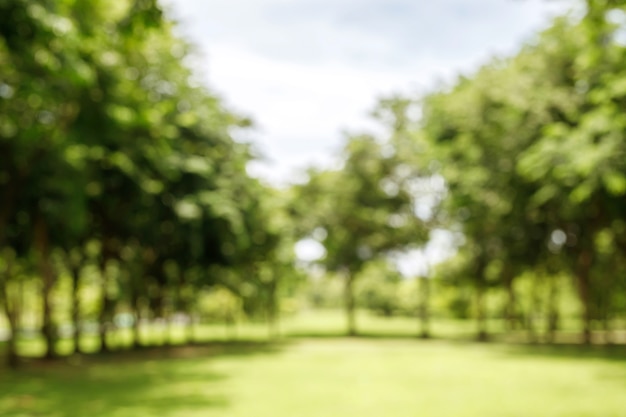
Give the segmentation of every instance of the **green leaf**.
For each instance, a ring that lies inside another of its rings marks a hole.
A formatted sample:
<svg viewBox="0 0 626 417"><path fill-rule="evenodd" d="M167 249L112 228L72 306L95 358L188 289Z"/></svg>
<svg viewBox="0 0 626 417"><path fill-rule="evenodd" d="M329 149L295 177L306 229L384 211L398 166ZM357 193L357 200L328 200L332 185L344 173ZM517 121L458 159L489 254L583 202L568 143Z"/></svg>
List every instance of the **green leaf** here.
<svg viewBox="0 0 626 417"><path fill-rule="evenodd" d="M619 196L626 194L626 176L624 173L611 170L610 171L604 172L601 178L604 185L609 192L614 195Z"/></svg>

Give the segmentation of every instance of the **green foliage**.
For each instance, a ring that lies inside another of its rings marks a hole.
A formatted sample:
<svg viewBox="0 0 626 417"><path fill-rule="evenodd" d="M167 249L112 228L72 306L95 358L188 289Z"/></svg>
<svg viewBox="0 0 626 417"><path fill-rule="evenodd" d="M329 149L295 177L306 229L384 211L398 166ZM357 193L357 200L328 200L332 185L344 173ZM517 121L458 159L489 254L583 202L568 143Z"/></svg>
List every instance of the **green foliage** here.
<svg viewBox="0 0 626 417"><path fill-rule="evenodd" d="M54 354L55 327L72 320L75 330L87 319L99 323L102 347L106 349L106 333L117 313L129 313L138 318L166 318L179 311L193 317L195 291L220 281L210 272L217 264L241 276L231 282L234 294L245 299L246 288L252 286L272 300L280 287L277 275L289 276L291 257L288 240L281 239L285 221L272 218L279 209L269 191L247 175L245 168L251 157L248 145L234 141L231 131L249 125L251 121L227 110L213 93L194 83L192 71L183 64L191 47L173 34L173 27L155 1L121 1L112 6L100 1L31 2L20 0L0 1L0 59L3 63L0 80L0 200L0 251L10 247L18 255L16 268L28 269L26 281L41 281L42 329L48 343L48 357ZM18 333L23 312L11 289L17 272L7 269L0 278L0 302L10 320L13 335ZM95 279L84 272L90 268L97 272ZM248 270L263 270L259 278Z"/></svg>
<svg viewBox="0 0 626 417"><path fill-rule="evenodd" d="M367 262L395 250L400 250L420 244L425 240L426 229L422 221L414 214L414 197L407 186L410 180L401 174L401 162L384 149L392 143L384 145L372 137L364 135L349 138L344 149L345 161L341 170L320 171L310 170L308 183L295 187L292 210L300 221L302 238L320 232L320 239L327 252L322 263L330 271L346 270L353 274L361 270Z"/></svg>
<svg viewBox="0 0 626 417"><path fill-rule="evenodd" d="M305 306L317 309L339 308L343 303L342 293L343 289L340 279L332 274L325 274L322 276L318 276L309 278L301 290L304 296L304 301Z"/></svg>
<svg viewBox="0 0 626 417"><path fill-rule="evenodd" d="M625 181L623 91L625 47L612 37L621 27L606 20L611 14L624 13L623 2L587 2L587 14L580 19L569 16L557 19L514 57L491 62L470 77L462 77L449 89L425 97L421 130L431 143L440 162L448 193L443 207L451 227L461 230L465 241L461 249L465 266L462 274L476 290L477 303L484 303L482 295L488 288L504 288L508 293L508 314L513 317L517 308L514 281L528 271L548 282L559 271L575 279L583 309L585 339L590 342L590 328L600 304L612 305L610 288L618 288L624 277L610 278L603 271L609 261L601 252L624 247L605 232L623 222L623 198ZM613 260L623 257L621 249L613 252ZM478 317L487 316L478 308Z"/></svg>
<svg viewBox="0 0 626 417"><path fill-rule="evenodd" d="M626 47L622 40L626 4L622 1L587 1L585 15L559 17L512 57L498 59L419 100L398 95L381 98L371 116L382 126L381 135L348 134L339 157L341 164L331 169L309 169L307 181L280 191L247 176L246 165L253 158L250 145L233 140L233 131L251 126L250 119L230 112L213 92L197 85L196 76L184 63L194 48L175 35L174 27L155 0L92 1L82 0L38 1L0 0L0 303L9 331L8 360L16 364L18 335L39 332L46 341L46 356L54 356L58 337L71 333L78 351L83 329L97 332L101 349L106 350L118 317L127 317L133 342L140 345L142 324L154 320L172 322L184 315L190 339L198 317L234 322L238 317L265 318L275 329L283 298L296 299L300 284L313 307L347 307L349 332L355 333L355 308L359 305L383 315L419 316L425 324L431 315L478 318L480 338L485 339L488 318L505 317L511 330L522 328L534 335L542 327L550 341L565 316L582 316L584 341L592 342L592 330L602 328L609 338L612 323L626 314L626 204ZM445 228L457 237L458 253L423 280L403 280L389 261L405 251L423 246L432 228ZM316 265L324 269L324 278L305 281L309 268L296 269L293 246L301 239L314 239L326 249ZM571 302L576 290L580 306Z"/></svg>
<svg viewBox="0 0 626 417"><path fill-rule="evenodd" d="M371 263L360 273L356 296L358 305L379 314L389 317L397 313L400 308L399 301L399 291L402 278L399 273L386 263L381 262Z"/></svg>
<svg viewBox="0 0 626 417"><path fill-rule="evenodd" d="M427 224L416 212L417 196L411 186L420 178L420 172L412 167L399 153L402 145L411 143L405 136L408 104L394 99L382 104L375 115L390 125L388 136L381 140L369 135L358 135L348 136L342 153L343 165L340 169L322 170L309 169L307 182L293 187L291 212L299 225L297 232L300 238L315 238L325 249L325 256L318 261L327 271L341 275L345 279L344 303L348 317L348 333L356 334L354 315L355 302L353 282L369 263L383 258L395 251L403 251L423 244L427 238Z"/></svg>
<svg viewBox="0 0 626 417"><path fill-rule="evenodd" d="M240 320L244 315L242 302L240 298L227 289L222 287L217 287L208 292L201 295L198 300L198 309L201 316L204 320L222 322L232 324Z"/></svg>

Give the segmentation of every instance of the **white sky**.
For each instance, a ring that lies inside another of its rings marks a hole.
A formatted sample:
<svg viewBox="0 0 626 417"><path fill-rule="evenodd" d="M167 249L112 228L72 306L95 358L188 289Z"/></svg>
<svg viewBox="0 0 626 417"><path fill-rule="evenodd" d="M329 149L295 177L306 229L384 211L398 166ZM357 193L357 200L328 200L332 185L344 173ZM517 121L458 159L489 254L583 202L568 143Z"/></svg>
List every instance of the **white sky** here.
<svg viewBox="0 0 626 417"><path fill-rule="evenodd" d="M550 16L565 12L574 0L217 0L165 0L170 15L180 22L179 30L199 48L203 56L199 70L207 74L209 85L224 98L228 106L253 118L257 128L247 135L266 159L251 165L250 172L275 184L287 183L311 163L328 164L340 146L344 130L359 130L368 127L367 114L380 96L396 92L419 94L460 72L472 71L495 54L511 54L539 29L546 26Z"/></svg>

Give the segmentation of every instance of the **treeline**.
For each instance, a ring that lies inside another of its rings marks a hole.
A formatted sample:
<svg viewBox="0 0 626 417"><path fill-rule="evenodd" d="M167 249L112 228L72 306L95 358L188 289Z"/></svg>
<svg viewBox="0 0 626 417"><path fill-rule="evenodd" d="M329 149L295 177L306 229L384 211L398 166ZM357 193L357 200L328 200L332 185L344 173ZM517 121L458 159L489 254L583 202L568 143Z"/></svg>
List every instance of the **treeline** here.
<svg viewBox="0 0 626 417"><path fill-rule="evenodd" d="M45 340L45 357L57 355L60 335L73 339L72 350L80 351L86 330L102 352L110 349L116 323L122 316L131 329L129 346L148 343L141 330L153 321L178 322L191 341L203 307L230 320L240 311L276 322L282 295L303 272L293 254L294 243L304 238L323 246L324 254L317 262L328 276L341 279L349 334L357 334L355 312L360 300L387 314L394 313L394 286L402 281L390 260L409 250L423 248L436 229L455 237L456 255L432 270L416 289L416 303L404 301L401 309L420 316L427 337L431 292L451 293L450 311L477 318L479 339L487 338L487 317L506 318L511 328L537 332L533 309L541 303L549 341L564 321L560 300L571 286L578 294L583 342L593 342L593 330L600 327L609 342L612 331L626 315L626 4L616 1L587 1L585 14L560 18L510 58L499 59L422 98L394 96L380 100L373 113L384 133L346 135L341 165L334 169L310 169L306 181L281 190L264 185L245 172L253 150L232 137L251 122L229 111L189 70L190 46L173 34L173 26L154 0L105 1L101 0L1 0L0 4L0 306L9 330L6 348L10 365L18 364L18 341L34 333ZM485 300L496 295L507 300L497 312L489 309ZM208 299L205 289L219 287Z"/></svg>
<svg viewBox="0 0 626 417"><path fill-rule="evenodd" d="M18 363L18 337L37 326L46 343L45 357L55 357L60 324L71 323L75 351L80 351L81 330L89 323L96 323L100 350L108 351L115 316L121 313L132 316L134 345L140 344L140 324L182 313L192 327L199 288L218 283L242 296L247 311L264 311L273 318L279 277L288 275L293 260L284 227L279 194L246 175L246 164L251 158L250 146L233 140L233 133L250 125L250 121L227 110L218 97L206 89L183 62L190 56L190 46L173 34L172 26L154 0L104 1L84 0L0 1L0 305L10 329L7 350L10 365ZM71 303L58 303L60 291Z"/></svg>
<svg viewBox="0 0 626 417"><path fill-rule="evenodd" d="M500 315L507 319L511 329L524 328L535 334L533 306L545 305L547 340L552 340L561 323L560 301L566 276L578 295L583 342L591 343L593 329L601 329L610 342L613 326L626 316L626 7L623 1L588 1L584 13L557 18L549 28L527 43L515 57L493 60L474 74L460 77L453 84L418 99L398 96L381 100L374 114L388 129L385 138L363 135L348 138L343 167L333 171L311 172L309 183L296 187L296 204L310 223L305 234L316 238L326 248L325 267L346 277L345 303L350 318L354 311L353 282L367 262L425 242L424 231L442 227L457 236L458 254L435 270L433 277L458 293L473 292L469 309L478 322L478 338L487 338L487 318L495 314L486 308L486 297L499 293L508 297ZM428 320L427 303L418 308L423 319ZM422 298L428 295L428 281L423 281ZM350 333L355 333L354 319L350 319ZM535 289L521 291L529 283Z"/></svg>
<svg viewBox="0 0 626 417"><path fill-rule="evenodd" d="M624 2L588 1L583 19L563 17L512 58L491 63L469 78L461 79L452 89L425 98L421 125L422 133L440 156L440 175L445 178L449 191L445 211L460 228L465 240L461 253L470 283L476 290L478 318L485 317L480 301L487 288L497 287L508 293L507 317L513 322L517 317L516 280L527 271L550 284L549 333L553 333L559 325L558 296L559 274L570 276L580 300L583 340L590 343L596 322L610 335L612 321L626 314L626 128L624 114L626 107L626 51L623 37L626 24Z"/></svg>

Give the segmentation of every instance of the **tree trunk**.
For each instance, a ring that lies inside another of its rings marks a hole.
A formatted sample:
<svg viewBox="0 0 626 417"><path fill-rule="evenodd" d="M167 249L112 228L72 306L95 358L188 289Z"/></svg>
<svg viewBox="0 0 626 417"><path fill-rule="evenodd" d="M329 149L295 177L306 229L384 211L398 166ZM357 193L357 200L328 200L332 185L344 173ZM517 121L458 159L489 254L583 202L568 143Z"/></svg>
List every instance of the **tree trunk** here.
<svg viewBox="0 0 626 417"><path fill-rule="evenodd" d="M173 317L171 314L167 313L165 318L164 319L164 328L165 336L164 334L163 344L166 346L171 346L174 344L173 329L174 328Z"/></svg>
<svg viewBox="0 0 626 417"><path fill-rule="evenodd" d="M4 184L4 194L2 197L0 207L0 249L5 247L7 225L13 216L17 202L17 194L23 183L23 176L16 172L11 172L11 169L8 178L8 182ZM6 151L10 156L11 149L0 149L0 152Z"/></svg>
<svg viewBox="0 0 626 417"><path fill-rule="evenodd" d="M19 356L17 350L17 334L19 325L18 320L17 304L11 306L11 301L9 300L7 288L11 277L14 259L11 254L11 259L4 259L7 263L4 273L0 275L0 301L4 306L5 312L9 323L9 327L10 334L7 343L7 364L12 368L16 368L19 364ZM8 181L3 186L4 192L2 196L0 207L0 250L5 248L7 232L7 227L15 211L18 193L22 186L24 176L16 170L14 166L4 167L9 169ZM6 144L0 151L9 155L13 152L10 145Z"/></svg>
<svg viewBox="0 0 626 417"><path fill-rule="evenodd" d="M613 344L613 338L611 322L611 317L610 315L607 311L603 317L602 324L602 325L604 332L604 340L605 344L609 345Z"/></svg>
<svg viewBox="0 0 626 417"><path fill-rule="evenodd" d="M10 332L9 338L7 341L6 350L7 360L7 364L10 369L17 369L19 366L19 356L17 350L17 327L13 321L9 318Z"/></svg>
<svg viewBox="0 0 626 417"><path fill-rule="evenodd" d="M584 344L591 344L591 308L590 285L590 273L592 261L592 255L590 251L586 249L583 249L578 256L578 269L577 274L579 295L583 310L582 317L582 340Z"/></svg>
<svg viewBox="0 0 626 417"><path fill-rule="evenodd" d="M179 273L179 284L177 290L177 296L178 310L186 319L182 321L182 333L183 335L182 340L183 344L190 344L189 334L190 336L189 328L191 325L191 316L189 310L189 301L185 291L187 283L187 278L185 272L181 266L178 275Z"/></svg>
<svg viewBox="0 0 626 417"><path fill-rule="evenodd" d="M419 290L420 294L419 307L420 331L420 338L426 339L430 337L430 312L429 308L430 300L430 279L426 277L419 278Z"/></svg>
<svg viewBox="0 0 626 417"><path fill-rule="evenodd" d="M352 272L348 271L345 275L344 302L347 322L348 336L356 336L357 334L355 314L355 309L354 284L354 277Z"/></svg>
<svg viewBox="0 0 626 417"><path fill-rule="evenodd" d="M539 340L539 336L538 334L540 327L537 323L539 322L541 309L539 290L538 277L535 277L532 282L530 306L529 311L527 316L528 324L528 335L530 343L537 343Z"/></svg>
<svg viewBox="0 0 626 417"><path fill-rule="evenodd" d="M548 298L548 321L547 326L546 339L548 343L552 343L555 341L556 331L558 330L560 318L558 302L559 297L557 276L552 276L550 280L550 288Z"/></svg>
<svg viewBox="0 0 626 417"><path fill-rule="evenodd" d="M5 285L0 284L0 302L2 302L9 325L9 336L6 347L7 365L12 369L16 369L19 365L19 356L17 350L17 337L18 327L17 313L9 300Z"/></svg>
<svg viewBox="0 0 626 417"><path fill-rule="evenodd" d="M485 270L485 263L483 259L479 259L476 271L476 308L477 330L477 341L485 341L488 339L488 335L486 319L487 319L486 314L485 298L486 286L484 274Z"/></svg>
<svg viewBox="0 0 626 417"><path fill-rule="evenodd" d="M160 346L170 346L170 313L166 304L166 284L162 283L159 283L158 289L158 294L159 300L158 304L159 306L159 310L158 317L160 318L159 322L160 338Z"/></svg>
<svg viewBox="0 0 626 417"><path fill-rule="evenodd" d="M81 265L72 261L68 253L68 260L67 260L72 279L72 320L74 332L73 331L74 353L81 353L80 342L81 335L80 316L80 295L79 290Z"/></svg>
<svg viewBox="0 0 626 417"><path fill-rule="evenodd" d="M509 332L518 328L519 321L519 317L517 305L517 297L514 286L514 276L510 266L507 264L503 272L503 276L508 298L507 303L505 310L505 318Z"/></svg>
<svg viewBox="0 0 626 417"><path fill-rule="evenodd" d="M193 297L189 291L184 291L181 295L182 299L182 304L184 312L187 315L188 319L185 330L185 339L187 344L192 344L196 343L195 325L194 312L194 307L192 297ZM187 280L188 276L183 273L182 277L181 275L183 288L186 289L188 284Z"/></svg>
<svg viewBox="0 0 626 417"><path fill-rule="evenodd" d="M188 344L193 344L197 343L197 339L195 329L196 324L195 322L196 320L194 316L194 312L193 312L191 307L188 307L187 312L189 320L186 331L186 339Z"/></svg>
<svg viewBox="0 0 626 417"><path fill-rule="evenodd" d="M6 345L7 365L12 369L16 369L19 365L19 358L17 350L17 334L19 329L18 316L18 296L13 300L10 299L8 288L8 284L12 273L13 259L6 259L7 264L5 269L0 276L0 304L2 304L9 324L9 338Z"/></svg>
<svg viewBox="0 0 626 417"><path fill-rule="evenodd" d="M476 301L477 323L477 337L476 335L478 341L485 341L488 339L488 335L486 319L485 292L484 284L479 284L476 290Z"/></svg>
<svg viewBox="0 0 626 417"><path fill-rule="evenodd" d="M267 307L268 329L268 335L271 340L277 339L279 333L278 328L278 313L277 288L276 277L273 277L272 281L268 285L268 298Z"/></svg>
<svg viewBox="0 0 626 417"><path fill-rule="evenodd" d="M109 278L107 269L108 257L105 253L102 253L100 261L101 287L101 308L99 316L99 336L100 352L110 352L110 347L107 338L108 329L109 325L111 304L109 295L108 294ZM105 245L104 240L102 245ZM103 252L106 250L104 247Z"/></svg>
<svg viewBox="0 0 626 417"><path fill-rule="evenodd" d="M56 357L55 350L56 336L54 326L52 319L51 293L55 279L54 273L50 258L49 238L47 224L40 214L35 222L35 246L37 250L40 276L42 280L42 295L41 293L43 319L41 332L46 342L46 347L44 356L47 360Z"/></svg>
<svg viewBox="0 0 626 417"><path fill-rule="evenodd" d="M617 275L612 271L606 271L601 282L601 287L598 289L601 291L600 298L598 305L601 311L600 311L602 322L601 322L604 335L603 339L606 345L610 345L614 343L613 336L612 321L615 311L613 289L619 287L619 286L615 279ZM619 265L615 265L616 270Z"/></svg>
<svg viewBox="0 0 626 417"><path fill-rule="evenodd" d="M141 315L139 301L139 297L133 281L134 277L131 277L131 281L130 290L131 291L130 298L131 307L133 314L132 337L132 346L135 350L142 346L140 332L141 328L140 323L141 319Z"/></svg>

